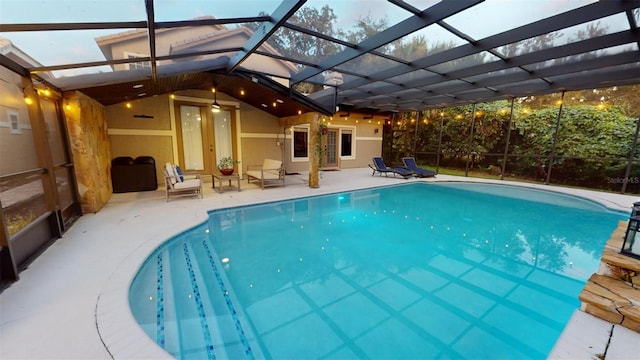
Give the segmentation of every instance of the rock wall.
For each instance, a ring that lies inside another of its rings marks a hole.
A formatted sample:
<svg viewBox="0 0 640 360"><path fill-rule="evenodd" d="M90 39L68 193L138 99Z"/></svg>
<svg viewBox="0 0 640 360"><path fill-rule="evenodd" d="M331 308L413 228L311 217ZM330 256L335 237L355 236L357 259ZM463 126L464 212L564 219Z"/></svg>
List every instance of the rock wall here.
<svg viewBox="0 0 640 360"><path fill-rule="evenodd" d="M64 102L63 106L74 166L75 174L78 185L78 190L83 213L94 213L100 210L112 196L112 187L110 170L111 152L107 129L106 112L104 106L92 99L79 92L64 93Z"/></svg>
<svg viewBox="0 0 640 360"><path fill-rule="evenodd" d="M599 271L590 277L579 297L582 303L581 310L614 324L618 324L640 333L640 260L620 254L628 222L620 221L617 228L613 233L610 239L605 245Z"/></svg>

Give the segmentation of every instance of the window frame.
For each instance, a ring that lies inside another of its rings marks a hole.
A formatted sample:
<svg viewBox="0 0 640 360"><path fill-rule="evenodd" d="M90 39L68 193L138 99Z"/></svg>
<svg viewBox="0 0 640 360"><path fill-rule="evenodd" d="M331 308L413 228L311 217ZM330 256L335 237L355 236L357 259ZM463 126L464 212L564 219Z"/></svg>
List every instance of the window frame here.
<svg viewBox="0 0 640 360"><path fill-rule="evenodd" d="M139 61L141 62L127 63L125 64L127 70L138 70L142 69L145 70L149 70L151 69L151 65L149 61ZM147 55L126 51L123 52L124 58L128 60L137 58L141 58L150 57Z"/></svg>
<svg viewBox="0 0 640 360"><path fill-rule="evenodd" d="M291 162L309 162L309 139L310 125L305 126L293 126L291 129ZM296 156L296 133L305 133L306 135L305 139L306 145L306 156L302 157L303 156Z"/></svg>
<svg viewBox="0 0 640 360"><path fill-rule="evenodd" d="M8 126L11 134L22 134L22 129L20 120L19 115L19 113L15 111L7 111L8 122Z"/></svg>
<svg viewBox="0 0 640 360"><path fill-rule="evenodd" d="M355 148L356 150L356 127L341 127L339 134L339 156L340 160L356 160ZM350 155L343 155L343 140L342 135L348 132L351 136Z"/></svg>

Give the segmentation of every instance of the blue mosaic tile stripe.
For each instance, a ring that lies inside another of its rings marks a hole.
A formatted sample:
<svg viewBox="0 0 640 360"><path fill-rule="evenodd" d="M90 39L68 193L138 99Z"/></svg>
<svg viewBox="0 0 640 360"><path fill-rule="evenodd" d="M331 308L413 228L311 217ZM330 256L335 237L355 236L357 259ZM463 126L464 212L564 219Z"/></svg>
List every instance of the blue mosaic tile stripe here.
<svg viewBox="0 0 640 360"><path fill-rule="evenodd" d="M164 290L163 258L161 253L158 253L157 258L157 278L156 301L157 314L156 323L156 342L163 348L165 348L165 331Z"/></svg>
<svg viewBox="0 0 640 360"><path fill-rule="evenodd" d="M184 243L183 248L185 258L195 299L201 327L203 334L208 359L215 359L214 347L211 340L211 336L206 319L206 316L198 284L196 278L188 248L188 244Z"/></svg>
<svg viewBox="0 0 640 360"><path fill-rule="evenodd" d="M237 313L229 295L229 293L223 281L213 256L209 248L206 240L203 240L203 246L208 257L211 266L213 270L216 277L217 282L223 295L229 311L231 313L234 324L239 337L244 348L245 355L250 359L254 359L255 358L252 350L250 346Z"/></svg>

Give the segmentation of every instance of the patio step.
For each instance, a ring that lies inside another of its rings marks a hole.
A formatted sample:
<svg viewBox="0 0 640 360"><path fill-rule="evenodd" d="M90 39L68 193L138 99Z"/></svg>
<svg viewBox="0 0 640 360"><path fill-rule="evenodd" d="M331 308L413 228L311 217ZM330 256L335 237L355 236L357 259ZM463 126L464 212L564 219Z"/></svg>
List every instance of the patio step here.
<svg viewBox="0 0 640 360"><path fill-rule="evenodd" d="M614 324L618 324L640 333L640 260L632 258L619 254L626 228L626 222L620 222L616 230L612 233L611 238L605 246L601 260L600 272L591 276L587 282L579 297L582 302L581 310Z"/></svg>

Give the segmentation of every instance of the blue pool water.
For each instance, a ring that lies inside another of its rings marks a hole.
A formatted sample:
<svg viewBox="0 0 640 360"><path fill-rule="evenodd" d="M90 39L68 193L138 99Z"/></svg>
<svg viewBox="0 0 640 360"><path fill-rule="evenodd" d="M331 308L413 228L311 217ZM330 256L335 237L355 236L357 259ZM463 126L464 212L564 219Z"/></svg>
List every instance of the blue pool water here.
<svg viewBox="0 0 640 360"><path fill-rule="evenodd" d="M145 261L131 285L129 299L134 317L151 338L175 357L184 359L223 358L325 359L398 358L543 359L549 353L573 311L579 307L578 295L588 277L597 270L603 245L626 214L612 212L592 202L555 193L500 185L453 183L414 183L209 212L209 221L168 240Z"/></svg>

